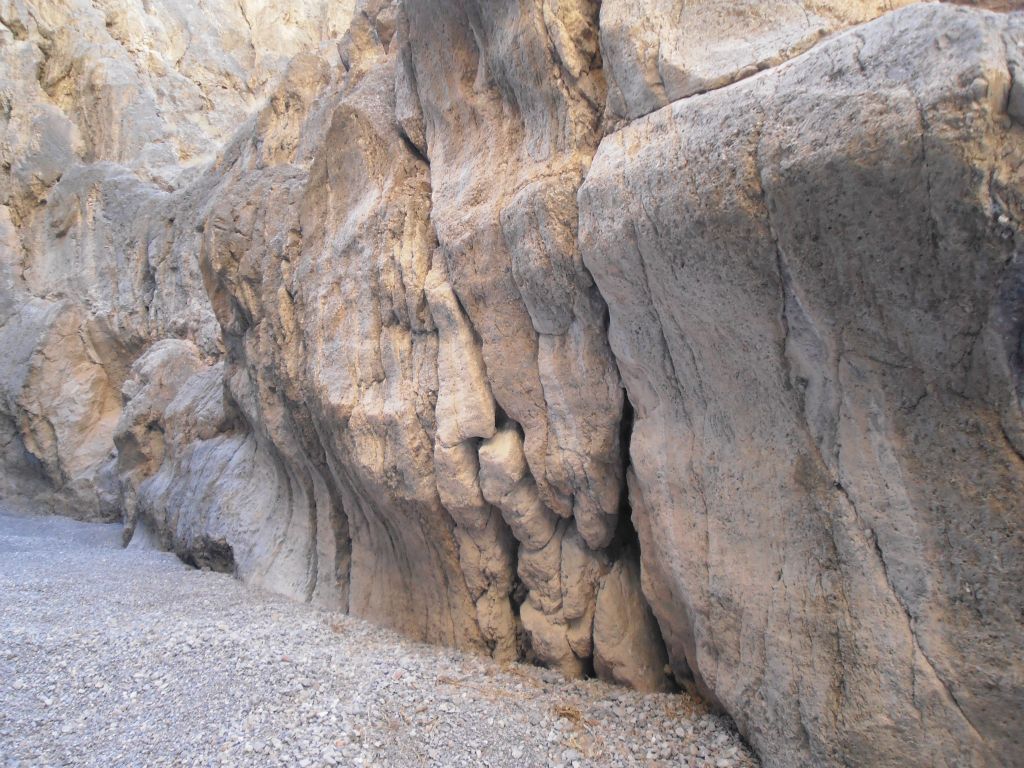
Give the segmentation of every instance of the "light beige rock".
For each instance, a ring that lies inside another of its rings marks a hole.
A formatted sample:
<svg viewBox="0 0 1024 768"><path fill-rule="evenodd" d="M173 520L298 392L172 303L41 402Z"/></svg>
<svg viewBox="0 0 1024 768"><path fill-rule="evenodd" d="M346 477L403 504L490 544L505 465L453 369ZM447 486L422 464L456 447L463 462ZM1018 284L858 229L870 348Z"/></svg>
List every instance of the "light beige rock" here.
<svg viewBox="0 0 1024 768"><path fill-rule="evenodd" d="M495 39L478 41L467 16L444 4L411 8L413 20L389 2L365 2L333 52L308 50L344 8L312 4L294 10L271 45L280 13L272 6L210 7L211 29L195 29L186 5L153 10L128 2L105 10L42 2L7 10L11 87L27 84L32 97L12 110L1 149L13 172L3 180L11 246L5 253L5 303L73 299L76 316L102 330L95 369L110 396L89 389L85 411L104 414L102 430L81 427L77 484L123 507L128 538L139 523L188 560L212 562L292 596L342 601L350 610L430 640L486 649L504 659L521 653L517 603L532 599L545 613L539 659L579 675L589 662L594 596L592 569L614 533L622 490L621 387L603 330L605 309L575 247L575 191L597 142L602 80L597 67L597 7L586 3L485 13ZM522 137L497 103L516 109L516 98L496 82L467 90L464 148L506 134L507 172L485 185L486 156L447 155L438 133L449 78L479 73L462 68L481 53L497 67L508 57L508 34L520 35L530 58L504 74L524 96L535 86L537 66L563 68L571 76L534 103L533 134ZM5 453L30 483L37 453L50 462L49 485L65 488L58 459L71 451L71 431L47 439L43 418L23 428L26 398L12 384ZM439 26L452 25L460 66L428 47ZM213 402L216 370L224 379L223 412L212 421L187 409ZM26 391L47 411L73 413L67 402L34 383ZM262 88L267 98L206 167L201 162L256 103ZM466 207L455 179L476 176L483 197ZM85 15L78 35L58 31L79 10ZM559 518L572 543L563 564ZM116 471L110 461L114 425L120 454ZM553 117L564 121L561 133L544 124ZM573 608L562 612L563 581ZM203 102L212 87L228 96ZM268 500L255 504L242 485Z"/></svg>
<svg viewBox="0 0 1024 768"><path fill-rule="evenodd" d="M915 0L695 0L607 0L601 3L600 28L602 57L608 80L607 116L614 122L639 118L673 101L721 87L799 55L836 30L870 20Z"/></svg>
<svg viewBox="0 0 1024 768"><path fill-rule="evenodd" d="M529 641L529 658L535 662L557 670L567 677L580 677L584 671L583 661L574 651L569 642L564 620L559 614L548 614L537 608L531 599L521 606L520 613L522 624Z"/></svg>
<svg viewBox="0 0 1024 768"><path fill-rule="evenodd" d="M321 103L313 80L289 101L292 114L277 116L243 141L224 169L231 180L211 203L202 245L203 266L226 341L229 387L244 415L273 445L283 470L300 485L326 486L326 518L343 520L352 564L340 577L348 590L350 610L428 640L481 648L485 645L472 599L490 582L487 555L462 558L473 573L462 577L455 514L480 549L500 549L501 541L487 525L488 512L474 492L475 453L458 447L477 432L495 429L493 411L481 423L478 409L465 409L457 397L442 394L438 361L460 343L457 316L448 314L436 328L426 299L433 242L426 165L404 145L394 125L393 64L370 29L350 39L347 74ZM304 128L292 134L292 152L286 161L259 167L263 131L281 120ZM453 516L443 508L434 474L435 459L446 469L444 496L459 503ZM310 131L320 135L305 159L299 154ZM318 503L303 511L312 520L322 514ZM493 607L487 603L488 623L494 629ZM443 385L459 386L453 374Z"/></svg>
<svg viewBox="0 0 1024 768"><path fill-rule="evenodd" d="M70 302L27 300L0 330L3 348L11 355L5 363L3 389L8 400L4 410L13 417L25 451L38 463L54 492L33 499L68 515L107 518L116 513L116 502L101 483L101 472L112 460L112 436L120 411L120 397L101 354L109 340L101 338L104 329Z"/></svg>
<svg viewBox="0 0 1024 768"><path fill-rule="evenodd" d="M435 409L438 441L445 446L453 446L474 438L490 438L495 432L495 408L487 378L485 366L471 328L441 268L436 266L428 275L424 288L438 334L438 391Z"/></svg>
<svg viewBox="0 0 1024 768"><path fill-rule="evenodd" d="M604 139L580 195L582 251L611 310L610 338L637 417L631 444L634 519L639 528L645 587L675 663L688 662L703 689L729 711L768 765L1008 765L1020 763L1021 657L1021 519L1024 484L1020 370L1022 133L1006 116L1010 64L1021 60L1022 19L929 4L894 13L817 47L802 57L730 87L675 103Z"/></svg>
<svg viewBox="0 0 1024 768"><path fill-rule="evenodd" d="M664 658L679 684L698 688L732 714L768 765L1010 765L1021 752L1013 724L1020 707L1020 465L1019 253L1021 127L1016 122L1022 19L928 4L860 25L883 10L874 3L727 4L554 0L520 3L363 0L352 16L346 2L203 4L84 3L0 2L0 345L0 494L86 516L122 513L127 537L141 530L191 563L227 570L266 588L368 617L418 638L645 687L665 687Z"/></svg>
<svg viewBox="0 0 1024 768"><path fill-rule="evenodd" d="M401 82L404 90L413 71L418 105L407 104L402 115L422 116L431 176L431 220L436 230L447 277L477 338L493 396L503 413L523 430L525 458L543 503L558 516L573 517L591 548L606 547L614 530L622 482L618 427L622 406L621 387L603 331L604 306L584 268L575 241L576 217L575 192L597 143L603 84L596 48L597 4L583 0L576 2L518 4L500 8L481 3L414 2L404 5ZM409 140L418 144L418 128Z"/></svg>
<svg viewBox="0 0 1024 768"><path fill-rule="evenodd" d="M633 553L629 553L616 561L609 572L601 578L596 600L593 631L593 654L595 670L599 677L640 690L651 692L672 690L672 683L665 671L668 660L657 623L641 591L639 558Z"/></svg>
<svg viewBox="0 0 1024 768"><path fill-rule="evenodd" d="M553 513L545 507L539 496L535 483L529 474L521 437L514 427L505 427L492 437L481 444L479 451L479 469L480 488L487 501L499 508L517 540L534 549L543 547L551 538L555 530L557 519Z"/></svg>
<svg viewBox="0 0 1024 768"><path fill-rule="evenodd" d="M5 441L23 479L39 461L50 487L24 491L33 500L82 517L116 515L103 466L108 465L121 404L119 391L133 360L149 342L170 336L194 339L208 355L220 352L220 333L199 273L197 223L204 184L186 190L201 166L246 118L297 51L329 40L347 25L350 3L295 3L287 15L261 2L147 3L131 1L96 4L77 0L10 1L0 4L0 200L7 232L0 243L3 304L19 307L14 325L3 311L0 332L24 349L3 392L0 420L18 445Z"/></svg>
<svg viewBox="0 0 1024 768"><path fill-rule="evenodd" d="M60 154L54 155L47 136L34 136L19 125L6 141L43 140L34 150L49 155L48 162L70 159L72 155L87 161L107 160L125 165L160 183L172 183L181 165L208 155L237 129L239 118L256 106L267 85L277 77L292 56L340 36L347 28L353 1L301 0L285 9L264 0L197 2L186 0L155 4L132 0L93 3L82 0L7 1L0 12L7 43L3 57L21 92L12 104L14 120L45 125L59 140ZM29 67L38 71L38 77L27 77Z"/></svg>

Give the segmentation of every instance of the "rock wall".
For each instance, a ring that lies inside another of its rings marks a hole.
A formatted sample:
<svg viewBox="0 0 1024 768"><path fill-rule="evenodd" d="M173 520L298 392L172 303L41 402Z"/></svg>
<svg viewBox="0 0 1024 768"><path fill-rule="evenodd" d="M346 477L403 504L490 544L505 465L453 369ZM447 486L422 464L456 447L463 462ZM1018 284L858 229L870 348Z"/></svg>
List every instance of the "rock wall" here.
<svg viewBox="0 0 1024 768"><path fill-rule="evenodd" d="M767 765L1022 765L1024 510L1024 213L1024 15L928 4L848 2L712 2L549 0L442 2L214 6L201 26L186 5L36 2L0 4L3 113L0 225L0 422L4 496L84 517L120 516L127 541L142 530L193 564L226 570L281 593L344 609L421 638L654 690L691 686L732 715Z"/></svg>
<svg viewBox="0 0 1024 768"><path fill-rule="evenodd" d="M119 505L113 458L113 436L122 404L121 388L134 361L150 344L165 337L189 338L213 358L221 353L220 333L198 270L199 208L216 180L205 169L298 52L310 49L332 53L330 41L346 29L353 8L343 2L289 3L289 11L251 2L167 3L11 0L0 3L0 333L3 349L14 352L4 360L0 420L5 462L2 492L79 517L118 516Z"/></svg>
<svg viewBox="0 0 1024 768"><path fill-rule="evenodd" d="M1021 758L1018 695L1006 665L1023 647L1018 599L1022 585L1021 513L1024 508L1021 402L1022 276L1020 258L1021 126L1006 119L1012 65L1002 42L1021 32L1002 18L924 5L831 40L788 65L722 90L675 103L604 140L580 194L583 255L611 309L609 336L637 414L631 442L632 494L649 596L675 658L686 657L702 688L734 713L751 740L806 754L807 764L886 764L914 743L922 765L1011 764Z"/></svg>

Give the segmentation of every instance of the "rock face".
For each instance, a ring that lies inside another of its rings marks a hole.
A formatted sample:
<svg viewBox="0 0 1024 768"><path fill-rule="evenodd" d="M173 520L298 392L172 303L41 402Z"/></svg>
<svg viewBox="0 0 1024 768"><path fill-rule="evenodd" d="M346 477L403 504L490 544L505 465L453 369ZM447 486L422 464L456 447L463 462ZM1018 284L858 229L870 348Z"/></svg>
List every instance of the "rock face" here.
<svg viewBox="0 0 1024 768"><path fill-rule="evenodd" d="M933 765L1013 764L1023 754L1018 714L1021 691L1006 667L1020 669L1024 423L1021 417L1021 334L1024 311L1021 264L1021 128L1004 114L1011 85L1005 41L1019 40L1022 21L923 5L835 39L785 66L717 92L675 103L604 140L579 196L583 254L611 310L609 337L637 415L631 443L633 505L645 566L646 590L677 662L685 658L702 688L731 712L764 755L801 755L798 764L889 764L916 743L916 760Z"/></svg>
<svg viewBox="0 0 1024 768"><path fill-rule="evenodd" d="M612 119L635 119L671 102L696 94L713 90L774 66L807 50L827 34L847 26L871 20L886 11L907 5L911 0L745 0L724 3L720 0L658 0L607 0L601 4L601 51L609 79L607 110Z"/></svg>
<svg viewBox="0 0 1024 768"><path fill-rule="evenodd" d="M119 507L113 464L113 437L123 399L120 390L134 361L152 342L168 337L188 338L213 357L221 351L220 333L197 266L199 207L213 178L195 179L296 53L325 44L347 27L352 5L332 2L289 3L289 12L250 2L160 3L14 0L0 5L0 337L11 354L4 360L0 436L5 448L3 491L78 517L117 516Z"/></svg>
<svg viewBox="0 0 1024 768"><path fill-rule="evenodd" d="M668 661L656 620L643 596L639 561L634 553L628 553L618 560L601 582L596 597L594 636L594 665L598 676L641 690L650 691L667 690L664 669Z"/></svg>
<svg viewBox="0 0 1024 768"><path fill-rule="evenodd" d="M1020 765L1024 575L1024 236L1022 222L1024 17L927 3L879 16L891 2L758 3L409 1L211 6L204 24L187 4L0 3L3 113L0 180L0 437L4 496L83 517L121 517L127 540L141 530L193 564L224 570L287 595L346 609L420 638L656 690L692 685L732 715L767 765Z"/></svg>

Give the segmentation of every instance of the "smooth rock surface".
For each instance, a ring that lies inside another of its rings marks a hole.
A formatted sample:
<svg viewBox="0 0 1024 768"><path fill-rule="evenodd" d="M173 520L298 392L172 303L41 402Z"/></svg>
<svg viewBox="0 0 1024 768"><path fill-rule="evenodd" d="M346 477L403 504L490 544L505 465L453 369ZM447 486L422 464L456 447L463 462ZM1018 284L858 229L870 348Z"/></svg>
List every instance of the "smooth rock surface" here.
<svg viewBox="0 0 1024 768"><path fill-rule="evenodd" d="M914 1L911 0L716 0L607 0L601 3L601 51L609 83L607 110L611 119L636 119L666 104L699 93L714 90L799 55L832 32L854 24L862 23Z"/></svg>
<svg viewBox="0 0 1024 768"><path fill-rule="evenodd" d="M700 687L730 711L769 765L1018 765L1021 757L1022 527L1024 420L1021 409L1022 249L1022 130L1006 118L1010 63L1021 60L1021 19L924 4L886 17L735 86L668 106L604 140L580 194L582 252L609 306L611 342L637 417L631 443L633 513L640 535L646 590L675 664L687 663Z"/></svg>

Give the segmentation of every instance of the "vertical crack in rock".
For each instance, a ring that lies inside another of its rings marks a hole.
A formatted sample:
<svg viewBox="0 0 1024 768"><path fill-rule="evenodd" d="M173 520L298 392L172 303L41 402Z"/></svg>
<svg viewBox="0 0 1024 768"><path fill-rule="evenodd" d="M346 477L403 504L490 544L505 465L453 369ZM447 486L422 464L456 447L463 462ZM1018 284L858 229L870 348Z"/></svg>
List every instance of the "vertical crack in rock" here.
<svg viewBox="0 0 1024 768"><path fill-rule="evenodd" d="M929 656L922 648L916 631L914 618L895 588L889 574L889 569L876 533L869 528L864 528L864 535L873 545L875 554L882 570L882 576L892 593L893 598L900 606L906 617L906 630L912 641L915 653L926 663L930 674L941 686L948 700L955 708L963 720L980 741L984 742L984 737L979 731L963 709L952 688L935 667ZM856 512L856 506L846 491L841 485L837 484L837 488L842 494L853 511L858 523L863 524Z"/></svg>
<svg viewBox="0 0 1024 768"><path fill-rule="evenodd" d="M634 525L625 479L631 471L629 447L634 421L634 412L628 397L624 397L620 429L624 485L621 497L617 530L608 552L612 569L601 579L596 596L594 627L594 669L599 677L645 691L672 691L691 682L689 677L674 678L669 675L669 657L658 621L646 598L641 570L642 555L640 538Z"/></svg>

